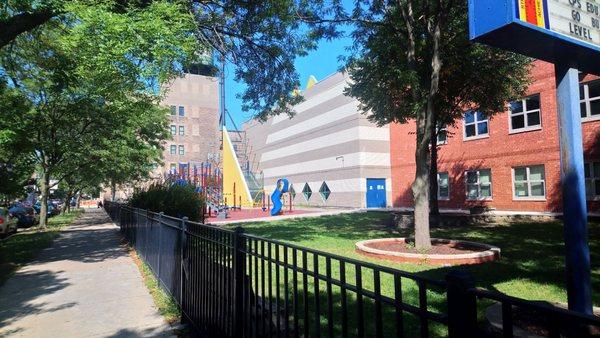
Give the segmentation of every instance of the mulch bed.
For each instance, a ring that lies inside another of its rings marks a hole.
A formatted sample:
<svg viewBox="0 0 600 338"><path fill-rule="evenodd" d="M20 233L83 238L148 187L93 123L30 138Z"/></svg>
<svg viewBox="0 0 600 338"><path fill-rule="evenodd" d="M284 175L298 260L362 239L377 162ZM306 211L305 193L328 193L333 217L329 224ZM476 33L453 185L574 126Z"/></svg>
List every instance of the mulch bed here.
<svg viewBox="0 0 600 338"><path fill-rule="evenodd" d="M513 315L514 325L519 327L524 330L542 337L550 337L550 333L548 327L552 324L552 319L547 316L538 312L520 308L513 308ZM600 337L600 330L597 328L582 328L569 332L562 331L560 337L571 338L596 338ZM553 323L559 327L564 327L559 323Z"/></svg>
<svg viewBox="0 0 600 338"><path fill-rule="evenodd" d="M425 252L416 249L413 242L409 241L408 244L401 241L388 241L384 242L376 242L365 244L365 246L375 249L405 253L423 254L425 253L431 255L435 254L444 255L450 255L474 253L486 251L488 249L468 245L461 243L445 243L433 242L431 248Z"/></svg>

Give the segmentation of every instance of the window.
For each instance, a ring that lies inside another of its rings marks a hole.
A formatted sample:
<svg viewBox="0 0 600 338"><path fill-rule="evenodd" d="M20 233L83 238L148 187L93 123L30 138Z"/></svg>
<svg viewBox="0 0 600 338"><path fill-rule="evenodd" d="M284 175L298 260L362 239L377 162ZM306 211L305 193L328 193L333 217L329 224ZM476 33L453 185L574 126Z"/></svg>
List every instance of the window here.
<svg viewBox="0 0 600 338"><path fill-rule="evenodd" d="M510 102L510 131L513 132L541 129L540 95L537 94L518 101Z"/></svg>
<svg viewBox="0 0 600 338"><path fill-rule="evenodd" d="M289 190L288 190L290 194L292 199L294 199L296 195L296 192L294 188L293 184L290 184Z"/></svg>
<svg viewBox="0 0 600 338"><path fill-rule="evenodd" d="M585 172L585 179L586 195L588 199L596 199L600 198L600 162L592 162L584 164Z"/></svg>
<svg viewBox="0 0 600 338"><path fill-rule="evenodd" d="M176 114L176 106L172 105L170 107L170 114L173 116L177 115Z"/></svg>
<svg viewBox="0 0 600 338"><path fill-rule="evenodd" d="M175 163L170 163L170 173L175 173L177 170L177 164Z"/></svg>
<svg viewBox="0 0 600 338"><path fill-rule="evenodd" d="M304 186L302 192L306 200L308 201L312 195L312 191L307 182Z"/></svg>
<svg viewBox="0 0 600 338"><path fill-rule="evenodd" d="M537 165L535 166L519 167L513 168L514 196L517 199L545 199L545 171L543 165Z"/></svg>
<svg viewBox="0 0 600 338"><path fill-rule="evenodd" d="M176 125L172 125L170 126L171 132L172 135L176 135L177 130Z"/></svg>
<svg viewBox="0 0 600 338"><path fill-rule="evenodd" d="M179 134L180 136L184 136L185 134L185 126L179 126Z"/></svg>
<svg viewBox="0 0 600 338"><path fill-rule="evenodd" d="M437 144L439 145L448 143L447 142L447 136L448 138L447 131L447 127L445 126L438 126L437 131Z"/></svg>
<svg viewBox="0 0 600 338"><path fill-rule="evenodd" d="M438 181L438 199L449 199L449 176L447 172L437 173Z"/></svg>
<svg viewBox="0 0 600 338"><path fill-rule="evenodd" d="M590 82L580 85L581 110L581 115L582 119L586 120L600 118L600 80L596 81Z"/></svg>
<svg viewBox="0 0 600 338"><path fill-rule="evenodd" d="M171 145L170 148L170 154L174 155L175 153L176 155L177 150L177 146L175 145Z"/></svg>
<svg viewBox="0 0 600 338"><path fill-rule="evenodd" d="M185 154L185 150L183 145L179 145L179 155L183 155Z"/></svg>
<svg viewBox="0 0 600 338"><path fill-rule="evenodd" d="M325 201L327 200L331 193L331 192L326 183L324 182L323 182L319 190L319 192L322 197Z"/></svg>
<svg viewBox="0 0 600 338"><path fill-rule="evenodd" d="M484 137L488 135L488 119L483 113L476 111L467 111L464 116L464 135L465 139L474 138Z"/></svg>
<svg viewBox="0 0 600 338"><path fill-rule="evenodd" d="M467 171L466 176L466 194L468 200L487 199L491 199L492 195L492 190L491 169L481 170Z"/></svg>
<svg viewBox="0 0 600 338"><path fill-rule="evenodd" d="M182 106L179 106L178 108L180 118L181 117L185 116L185 108Z"/></svg>

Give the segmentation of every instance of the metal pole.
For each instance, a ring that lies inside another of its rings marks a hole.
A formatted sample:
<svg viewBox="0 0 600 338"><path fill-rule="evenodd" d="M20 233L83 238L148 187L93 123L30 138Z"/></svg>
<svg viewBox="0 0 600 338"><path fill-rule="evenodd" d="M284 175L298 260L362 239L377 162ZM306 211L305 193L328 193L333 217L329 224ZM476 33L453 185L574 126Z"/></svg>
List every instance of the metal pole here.
<svg viewBox="0 0 600 338"><path fill-rule="evenodd" d="M592 314L591 280L590 273L590 259L587 230L587 211L585 189L584 166L580 109L579 77L578 70L564 64L555 64L556 75L559 135L561 168L561 181L563 197L564 232L566 253L565 264L567 283L568 306L570 310L588 314Z"/></svg>

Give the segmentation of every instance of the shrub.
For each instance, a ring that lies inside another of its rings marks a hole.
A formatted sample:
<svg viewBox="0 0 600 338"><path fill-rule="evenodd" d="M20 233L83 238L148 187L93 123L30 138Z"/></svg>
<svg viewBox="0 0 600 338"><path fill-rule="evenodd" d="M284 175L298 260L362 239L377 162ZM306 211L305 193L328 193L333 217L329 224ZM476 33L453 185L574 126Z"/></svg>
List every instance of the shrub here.
<svg viewBox="0 0 600 338"><path fill-rule="evenodd" d="M188 217L190 221L203 222L203 217L204 201L200 194L197 193L192 185L179 185L168 182L163 182L159 183L154 183L145 189L136 190L128 202L130 206L155 212L162 212L166 215L179 218Z"/></svg>

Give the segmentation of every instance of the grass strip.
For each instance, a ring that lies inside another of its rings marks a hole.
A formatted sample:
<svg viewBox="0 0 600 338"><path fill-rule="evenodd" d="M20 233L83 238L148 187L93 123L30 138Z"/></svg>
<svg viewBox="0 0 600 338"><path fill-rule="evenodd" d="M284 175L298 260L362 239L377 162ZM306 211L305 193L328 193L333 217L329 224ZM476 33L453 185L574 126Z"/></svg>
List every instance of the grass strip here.
<svg viewBox="0 0 600 338"><path fill-rule="evenodd" d="M150 268L138 255L134 249L130 248L130 254L141 272L144 282L152 297L156 306L161 314L170 325L178 323L181 317L181 311L175 300L166 292L162 288Z"/></svg>

